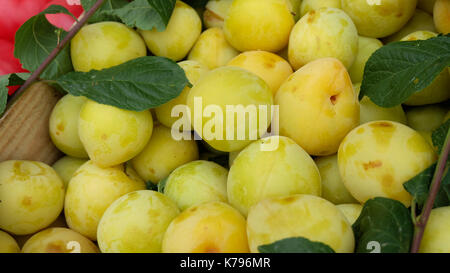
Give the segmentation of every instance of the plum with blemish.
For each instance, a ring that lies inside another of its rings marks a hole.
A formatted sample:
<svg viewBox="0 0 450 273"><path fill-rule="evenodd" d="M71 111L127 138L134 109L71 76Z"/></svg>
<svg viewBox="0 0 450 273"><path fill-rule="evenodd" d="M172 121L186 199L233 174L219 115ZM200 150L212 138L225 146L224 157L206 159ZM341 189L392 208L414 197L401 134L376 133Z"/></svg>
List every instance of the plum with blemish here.
<svg viewBox="0 0 450 273"><path fill-rule="evenodd" d="M341 7L341 0L303 0L300 6L300 13L301 17L302 17L310 11L314 10L318 10L318 9L327 7L330 8L336 8L340 9Z"/></svg>
<svg viewBox="0 0 450 273"><path fill-rule="evenodd" d="M342 253L351 253L354 249L355 241L351 225L337 207L330 202L322 198L316 196L299 194L295 195L265 199L254 206L250 209L247 220L247 231L250 249L253 253L258 252L258 247L262 245L269 244L282 239L293 237L303 237L312 241L326 244L332 248L335 252Z"/></svg>
<svg viewBox="0 0 450 273"><path fill-rule="evenodd" d="M279 106L279 122L280 134L291 138L311 155L321 156L330 155L336 153L340 143L347 133L359 124L359 104L352 85L350 77L344 65L338 60L334 58L322 58L309 63L298 70L293 74L282 84L275 97L275 104Z"/></svg>
<svg viewBox="0 0 450 273"><path fill-rule="evenodd" d="M70 229L64 228L48 228L33 235L24 245L22 249L22 253L98 253L99 251L95 244L87 238L76 232Z"/></svg>
<svg viewBox="0 0 450 273"><path fill-rule="evenodd" d="M121 23L115 22L101 22L90 24L83 27L74 37L71 41L70 47L73 66L75 71L87 72L94 69L100 70L112 67L140 57L146 56L147 52L145 44L141 36L134 30Z"/></svg>
<svg viewBox="0 0 450 273"><path fill-rule="evenodd" d="M341 176L345 186L356 200L357 199L361 204L374 197L387 197L401 202L409 208L412 196L404 189L403 184L430 166L437 158L434 150L424 138L416 131L400 123L389 121L374 121L362 125L352 130L345 138L340 145L338 153L338 163Z"/></svg>
<svg viewBox="0 0 450 273"><path fill-rule="evenodd" d="M188 56L188 60L192 60L197 61L205 65L210 69L212 69L226 65L230 60L240 53L230 45L227 41L224 34L223 30L220 28L209 28L201 34L190 52Z"/></svg>
<svg viewBox="0 0 450 273"><path fill-rule="evenodd" d="M381 1L373 0L342 0L341 2L342 8L351 18L355 24L360 35L375 38L380 38L388 36L400 30L410 19L413 15L417 4L417 0L385 0Z"/></svg>
<svg viewBox="0 0 450 273"><path fill-rule="evenodd" d="M432 82L432 83L422 90L411 95L403 104L410 105L423 105L443 102L450 98L450 74L444 69ZM416 31L402 38L401 41L407 41L426 40L437 36L437 34L429 31ZM421 79L416 79L419 81Z"/></svg>
<svg viewBox="0 0 450 273"><path fill-rule="evenodd" d="M67 225L65 218L64 213L62 212L55 221L54 221L49 225L45 228L47 229L56 227L67 228L68 228ZM20 235L15 235L14 238L17 242L20 248L21 247L22 248L27 241L36 233L32 233L34 234Z"/></svg>
<svg viewBox="0 0 450 273"><path fill-rule="evenodd" d="M217 201L202 204L189 208L176 217L170 224L164 236L162 247L163 253L248 253L249 251L246 230L246 220L239 212L227 204Z"/></svg>
<svg viewBox="0 0 450 273"><path fill-rule="evenodd" d="M411 41L422 40L426 40L437 36L437 33L436 33L429 31L424 30L421 30L417 31L410 33L407 35L401 38L400 41Z"/></svg>
<svg viewBox="0 0 450 273"><path fill-rule="evenodd" d="M45 163L33 161L15 160L0 162L0 179L1 183L0 190L0 229L16 235L25 235L34 233L50 225L58 216L63 208L65 191L63 182L52 168Z"/></svg>
<svg viewBox="0 0 450 273"><path fill-rule="evenodd" d="M121 109L116 107L99 103L89 99L81 108L78 123L78 132L81 140L91 160L101 167L109 167L121 164L133 158L142 151L152 135L153 125L153 119L149 110L140 112Z"/></svg>
<svg viewBox="0 0 450 273"><path fill-rule="evenodd" d="M358 33L354 24L348 15L340 9L332 8L322 8L317 10L313 10L309 12L298 21L292 30L289 40L289 47L288 51L289 61L294 69L298 69L304 65L317 59L328 57L333 57L339 59L347 69L352 65L358 52Z"/></svg>
<svg viewBox="0 0 450 273"><path fill-rule="evenodd" d="M289 11L290 11L294 18L295 22L299 20L301 18L300 9L301 3L302 5L302 0L285 0L288 6Z"/></svg>
<svg viewBox="0 0 450 273"><path fill-rule="evenodd" d="M268 85L271 89L274 96L283 82L293 73L292 67L290 65L287 61L275 54L270 52L258 50L259 51L250 51L244 52L240 54L231 60L227 65L240 67L249 71L255 74L264 80Z"/></svg>
<svg viewBox="0 0 450 273"><path fill-rule="evenodd" d="M163 237L171 221L179 214L179 210L174 202L164 195L156 191L144 190L129 193L116 200L105 212L99 224L97 233L99 247L102 253L157 253L162 251L162 245ZM183 237L191 237L191 234Z"/></svg>
<svg viewBox="0 0 450 273"><path fill-rule="evenodd" d="M136 174L132 168L121 165L107 168L102 168L98 166L92 161L88 161L77 170L70 181L66 194L64 210L65 215L68 226L75 231L92 240L96 240L98 224L105 210L117 199L123 195L133 191L145 189L145 183Z"/></svg>
<svg viewBox="0 0 450 273"><path fill-rule="evenodd" d="M78 125L79 115L82 107L87 100L86 98L82 96L78 97L68 94L59 100L53 109L49 119L49 134L55 146L64 153L70 156L80 158L88 158L88 155L80 139L78 131Z"/></svg>

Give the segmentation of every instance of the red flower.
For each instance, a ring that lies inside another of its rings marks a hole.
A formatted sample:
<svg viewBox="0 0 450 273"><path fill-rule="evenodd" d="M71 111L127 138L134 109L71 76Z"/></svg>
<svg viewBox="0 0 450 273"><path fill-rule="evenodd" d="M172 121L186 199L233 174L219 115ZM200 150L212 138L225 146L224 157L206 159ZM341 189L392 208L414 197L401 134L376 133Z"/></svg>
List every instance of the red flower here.
<svg viewBox="0 0 450 273"><path fill-rule="evenodd" d="M74 16L79 17L83 11L83 10L78 0L68 0L0 0L0 75L22 72L27 72L22 67L18 59L14 58L14 40L15 34L22 24L25 23L28 19L42 11L51 5L60 5L66 7ZM64 14L52 14L46 16L50 23L56 26L67 30L72 26L75 21L75 19L68 15ZM15 88L10 88L10 95L17 87Z"/></svg>

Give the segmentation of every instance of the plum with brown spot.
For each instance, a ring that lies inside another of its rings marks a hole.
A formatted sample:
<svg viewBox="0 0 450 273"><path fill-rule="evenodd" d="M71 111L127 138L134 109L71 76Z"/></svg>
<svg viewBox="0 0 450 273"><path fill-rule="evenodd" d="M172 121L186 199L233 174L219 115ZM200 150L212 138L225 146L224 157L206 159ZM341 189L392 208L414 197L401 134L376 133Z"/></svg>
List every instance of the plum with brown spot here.
<svg viewBox="0 0 450 273"><path fill-rule="evenodd" d="M431 165L437 159L434 150L420 134L412 129L400 123L388 121L376 121L363 124L350 132L341 143L338 153L338 162L340 174L347 189L359 202L363 203L369 199L376 197L392 198L401 202L406 206L410 205L412 196L403 188L403 184Z"/></svg>

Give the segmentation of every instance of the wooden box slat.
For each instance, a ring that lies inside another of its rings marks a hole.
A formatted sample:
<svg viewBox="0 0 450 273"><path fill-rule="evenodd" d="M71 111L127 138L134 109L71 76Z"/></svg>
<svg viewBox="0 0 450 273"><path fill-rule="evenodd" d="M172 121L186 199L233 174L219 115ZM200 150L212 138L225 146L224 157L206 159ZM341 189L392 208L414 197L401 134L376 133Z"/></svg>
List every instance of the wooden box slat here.
<svg viewBox="0 0 450 273"><path fill-rule="evenodd" d="M0 161L10 160L14 159L19 160L29 160L40 161L51 165L63 155L53 144L49 135L49 118L53 108L62 95L45 83L37 82L31 86L18 98L10 105L5 113L0 119Z"/></svg>

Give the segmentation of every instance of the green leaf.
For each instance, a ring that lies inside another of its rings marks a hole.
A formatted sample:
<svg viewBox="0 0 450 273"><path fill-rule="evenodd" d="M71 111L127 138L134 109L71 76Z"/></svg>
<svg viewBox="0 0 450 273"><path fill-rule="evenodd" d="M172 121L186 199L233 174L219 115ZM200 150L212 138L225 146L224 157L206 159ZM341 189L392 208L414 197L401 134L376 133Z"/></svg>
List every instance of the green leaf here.
<svg viewBox="0 0 450 273"><path fill-rule="evenodd" d="M95 23L105 21L120 21L120 18L115 14L115 10L121 8L126 5L130 3L129 2L125 0L106 0L98 10L94 13L92 17L89 18L88 22L91 23ZM96 0L81 0L81 3L85 11L87 11L91 9L93 5L98 1Z"/></svg>
<svg viewBox="0 0 450 273"><path fill-rule="evenodd" d="M429 167L413 178L403 184L404 188L413 196L419 209L421 209L424 205L428 196L432 181L435 171L437 164L434 164ZM450 206L450 175L449 171L450 165L450 158L447 161L446 171L441 182L441 185L435 200L434 207ZM438 148L440 154L444 144L447 133L450 127L450 120L448 120L432 133L432 137L433 145Z"/></svg>
<svg viewBox="0 0 450 273"><path fill-rule="evenodd" d="M442 179L440 188L436 197L436 199L434 205L435 208L439 207L450 206L450 159L447 163L446 169L444 175Z"/></svg>
<svg viewBox="0 0 450 273"><path fill-rule="evenodd" d="M380 253L405 253L409 252L410 247L412 240L414 227L410 216L410 212L401 202L386 198L379 197L369 200L365 203L362 211L357 221L353 224L353 228L356 240L356 252L361 253L367 253L372 252L372 244L380 245Z"/></svg>
<svg viewBox="0 0 450 273"><path fill-rule="evenodd" d="M1 85L0 85L2 88L5 87L21 85L30 77L31 73L10 73L12 74L0 75Z"/></svg>
<svg viewBox="0 0 450 273"><path fill-rule="evenodd" d="M127 5L115 10L115 14L121 19L123 23L130 27L136 27L140 29L147 30L151 30L155 28L159 31L164 31L168 23L172 13L175 6L175 0L135 0Z"/></svg>
<svg viewBox="0 0 450 273"><path fill-rule="evenodd" d="M376 104L383 107L392 107L400 104L406 101L412 94L420 91L427 87L441 72L445 68L450 65L450 34L425 40L394 42L382 47L372 54L366 64L359 97L361 100L365 94Z"/></svg>
<svg viewBox="0 0 450 273"><path fill-rule="evenodd" d="M80 1L82 6L85 11L87 11L98 1L96 0L82 0ZM107 0L104 2L109 1Z"/></svg>
<svg viewBox="0 0 450 273"><path fill-rule="evenodd" d="M78 19L70 12L64 7L59 5L50 5L44 12L47 14L56 14L61 13L69 15L74 19L77 21Z"/></svg>
<svg viewBox="0 0 450 273"><path fill-rule="evenodd" d="M165 30L175 6L175 0L136 0L129 3L127 0L107 0L89 20L90 23L94 23L102 21L120 21L133 28L135 27L146 30L151 30L155 28L159 31ZM97 2L93 0L82 0L82 4L85 10L90 9Z"/></svg>
<svg viewBox="0 0 450 273"><path fill-rule="evenodd" d="M169 177L170 176L165 177L164 179L160 180L158 184L157 185L157 191L161 193L164 193L164 190Z"/></svg>
<svg viewBox="0 0 450 273"><path fill-rule="evenodd" d="M85 11L87 11L92 8L97 1L98 0L82 0L80 1L82 6ZM106 0L103 5L108 1L109 0Z"/></svg>
<svg viewBox="0 0 450 273"><path fill-rule="evenodd" d="M6 108L7 101L8 97L8 88L6 87L11 86L22 85L30 75L30 73L16 73L14 74L0 75L0 116L2 115Z"/></svg>
<svg viewBox="0 0 450 273"><path fill-rule="evenodd" d="M82 6L85 11L87 11L98 1L96 0L82 0L80 1ZM105 3L108 1L109 0L106 0Z"/></svg>
<svg viewBox="0 0 450 273"><path fill-rule="evenodd" d="M46 19L45 14L50 14L63 12L64 13L68 12L64 7L52 5L47 9L37 15L32 17L22 25L16 33L15 42L14 56L20 60L24 68L30 71L36 70L39 66L47 57L60 41L66 34L66 32L50 24ZM68 47L65 47L43 72L40 77L44 79L52 79L69 72L73 70Z"/></svg>
<svg viewBox="0 0 450 273"><path fill-rule="evenodd" d="M437 129L432 133L432 141L434 146L438 148L438 153L440 154L442 150L445 140L447 133L450 128L450 119L444 123Z"/></svg>
<svg viewBox="0 0 450 273"><path fill-rule="evenodd" d="M14 73L12 74L8 74L10 75L9 80L9 85L7 86L12 86L23 85L26 80L31 76L31 73Z"/></svg>
<svg viewBox="0 0 450 273"><path fill-rule="evenodd" d="M127 62L117 66L99 71L97 70L92 70L88 72L71 72L58 78L56 81L61 87L69 93L75 96L84 96L100 103L114 106L119 108L136 111L142 111L159 106L171 100L179 95L184 88L189 83L182 68L170 59L152 56L145 56Z"/></svg>
<svg viewBox="0 0 450 273"><path fill-rule="evenodd" d="M427 199L430 186L436 168L436 164L432 164L432 165L423 171L419 174L403 184L403 187L412 195L416 202L419 208L422 208Z"/></svg>
<svg viewBox="0 0 450 273"><path fill-rule="evenodd" d="M404 188L412 195L416 202L419 209L423 208L424 205L428 196L432 181L432 180L437 164L434 164L428 168L415 177L410 180L404 184ZM435 202L433 206L434 208L446 206L450 206L450 171L449 173L450 165L450 159L447 164L446 170L442 179L440 188L436 197Z"/></svg>
<svg viewBox="0 0 450 273"><path fill-rule="evenodd" d="M288 238L280 240L270 244L264 245L259 246L258 249L260 253L334 253L334 250L326 244L319 242L313 242L306 238L300 237L294 237L292 238Z"/></svg>
<svg viewBox="0 0 450 273"><path fill-rule="evenodd" d="M6 108L7 101L8 97L8 89L7 87L9 83L8 75L1 75L0 78L0 116L2 115Z"/></svg>

